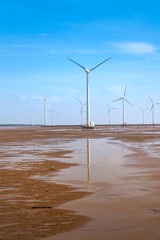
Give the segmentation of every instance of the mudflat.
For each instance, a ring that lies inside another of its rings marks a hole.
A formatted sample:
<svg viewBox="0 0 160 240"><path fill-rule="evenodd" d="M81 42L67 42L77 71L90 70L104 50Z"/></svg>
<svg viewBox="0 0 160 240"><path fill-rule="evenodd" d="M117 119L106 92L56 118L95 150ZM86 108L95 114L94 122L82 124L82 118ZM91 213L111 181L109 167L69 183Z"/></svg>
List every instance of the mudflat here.
<svg viewBox="0 0 160 240"><path fill-rule="evenodd" d="M93 130L84 130L79 127L19 127L17 128L0 128L0 158L1 194L0 198L1 204L1 228L0 239L76 239L120 239L142 239L146 240L153 239L160 239L160 163L159 159L160 153L160 128L133 128L113 129L105 127L100 127ZM55 181L50 181L50 176L54 179L63 169L67 169L78 164L67 160L72 159L72 154L74 150L73 144L76 139L107 139L113 144L126 144L127 148L132 150L132 153L127 155L127 160L122 166L127 169L138 169L139 173L121 176L122 183L99 183L98 194L94 188L94 183L92 183L92 188L84 191L80 190L81 188L80 184L76 187L64 182L59 184ZM67 142L71 146L69 150L64 147Z"/></svg>

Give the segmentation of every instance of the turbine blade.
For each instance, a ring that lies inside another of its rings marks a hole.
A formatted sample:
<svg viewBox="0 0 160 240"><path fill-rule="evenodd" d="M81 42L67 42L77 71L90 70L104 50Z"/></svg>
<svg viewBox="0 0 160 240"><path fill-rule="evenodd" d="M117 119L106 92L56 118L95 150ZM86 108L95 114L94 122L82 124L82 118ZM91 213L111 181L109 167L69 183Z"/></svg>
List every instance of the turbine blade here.
<svg viewBox="0 0 160 240"><path fill-rule="evenodd" d="M107 59L102 62L89 70L90 71L92 71L104 63L110 59L111 59L111 57Z"/></svg>
<svg viewBox="0 0 160 240"><path fill-rule="evenodd" d="M153 100L148 96L151 102L153 103Z"/></svg>
<svg viewBox="0 0 160 240"><path fill-rule="evenodd" d="M160 103L155 103L155 105L159 105Z"/></svg>
<svg viewBox="0 0 160 240"><path fill-rule="evenodd" d="M150 110L150 112L151 112L153 108L153 103Z"/></svg>
<svg viewBox="0 0 160 240"><path fill-rule="evenodd" d="M117 99L111 102L115 102L123 99L124 98L120 98L118 99Z"/></svg>
<svg viewBox="0 0 160 240"><path fill-rule="evenodd" d="M125 97L127 88L127 83L125 89L124 93L124 97Z"/></svg>
<svg viewBox="0 0 160 240"><path fill-rule="evenodd" d="M108 109L110 109L110 106L107 102L106 104L108 105Z"/></svg>
<svg viewBox="0 0 160 240"><path fill-rule="evenodd" d="M76 98L79 103L82 104L82 102L77 98Z"/></svg>
<svg viewBox="0 0 160 240"><path fill-rule="evenodd" d="M125 98L125 99L133 108L133 105Z"/></svg>
<svg viewBox="0 0 160 240"><path fill-rule="evenodd" d="M77 65L82 68L86 71L86 68L73 60L69 58L68 59Z"/></svg>

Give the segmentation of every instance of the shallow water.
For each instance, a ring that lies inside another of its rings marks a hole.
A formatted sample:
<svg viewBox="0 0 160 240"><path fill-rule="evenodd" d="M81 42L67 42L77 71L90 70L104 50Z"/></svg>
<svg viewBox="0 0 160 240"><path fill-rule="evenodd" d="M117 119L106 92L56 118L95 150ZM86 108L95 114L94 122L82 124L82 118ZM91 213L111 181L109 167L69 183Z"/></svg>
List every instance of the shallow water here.
<svg viewBox="0 0 160 240"><path fill-rule="evenodd" d="M152 176L155 169L150 167L144 170L131 166L137 158L131 157L133 152L127 148L125 144L115 141L110 141L105 138L103 139L85 139L72 141L58 146L59 148L63 147L68 150L73 150L73 153L69 154L72 158L57 160L79 164L76 166L65 169L54 175L45 176L47 181L53 181L59 183L63 183L78 187L78 190L93 192L92 194L82 199L70 202L61 206L61 208L73 210L83 215L91 217L91 220L82 228L66 233L59 234L53 237L48 238L48 240L92 240L107 240L105 239L114 240L142 239L147 240L153 239L157 240L160 234L159 227L160 218L159 215L159 191L157 188L158 180L151 181L148 177ZM137 143L134 148L138 147L143 148L142 144ZM133 144L127 144L129 148Z"/></svg>
<svg viewBox="0 0 160 240"><path fill-rule="evenodd" d="M71 184L72 185L80 185L84 187L86 184L87 188L89 183L91 185L100 183L111 184L121 182L121 177L130 174L133 170L122 166L126 161L125 155L133 153L127 149L123 146L115 144L111 144L105 139L83 139L81 140L76 140L71 143L65 144L65 148L74 150L72 154L69 155L73 157L66 160L68 161L66 162L78 164L76 166L65 169L58 174L58 176L54 177L54 182ZM59 159L59 161L65 161L60 159Z"/></svg>

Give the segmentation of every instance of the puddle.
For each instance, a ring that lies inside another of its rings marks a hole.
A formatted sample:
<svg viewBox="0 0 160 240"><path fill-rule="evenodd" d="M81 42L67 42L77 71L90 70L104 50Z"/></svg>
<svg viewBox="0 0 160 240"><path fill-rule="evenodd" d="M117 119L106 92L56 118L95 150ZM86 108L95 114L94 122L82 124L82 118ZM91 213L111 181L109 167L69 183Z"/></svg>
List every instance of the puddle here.
<svg viewBox="0 0 160 240"><path fill-rule="evenodd" d="M81 140L76 140L70 144L71 143L65 144L67 149L71 148L70 149L74 150L72 154L69 154L73 157L66 160L68 161L66 162L78 164L79 165L65 169L58 174L58 176L54 177L54 182L71 184L72 185L86 184L91 183L89 184L107 183L112 184L116 183L121 182L121 177L130 174L132 170L122 166L125 162L125 155L133 153L131 151L121 146L111 144L105 139L83 139ZM59 159L59 161L65 161L60 159Z"/></svg>

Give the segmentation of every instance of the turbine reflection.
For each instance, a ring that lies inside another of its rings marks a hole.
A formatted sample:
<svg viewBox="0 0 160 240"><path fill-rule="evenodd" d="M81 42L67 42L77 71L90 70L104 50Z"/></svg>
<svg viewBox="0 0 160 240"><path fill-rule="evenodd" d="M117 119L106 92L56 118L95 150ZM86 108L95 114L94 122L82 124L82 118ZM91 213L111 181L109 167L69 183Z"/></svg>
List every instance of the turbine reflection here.
<svg viewBox="0 0 160 240"><path fill-rule="evenodd" d="M87 162L88 176L88 182L90 182L90 140L91 139L87 138Z"/></svg>

